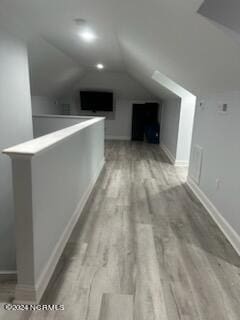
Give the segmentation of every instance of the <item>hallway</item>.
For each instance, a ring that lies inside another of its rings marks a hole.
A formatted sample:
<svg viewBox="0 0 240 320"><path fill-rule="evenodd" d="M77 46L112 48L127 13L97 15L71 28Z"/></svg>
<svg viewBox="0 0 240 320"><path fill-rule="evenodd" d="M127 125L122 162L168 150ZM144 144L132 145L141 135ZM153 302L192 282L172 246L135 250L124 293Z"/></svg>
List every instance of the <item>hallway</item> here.
<svg viewBox="0 0 240 320"><path fill-rule="evenodd" d="M167 160L158 146L118 141L120 142L106 142L106 165L99 179L92 195L70 239L41 303L52 304L64 304L65 311L48 312L34 312L30 319L110 320L238 320L240 313L240 259L201 205L183 184L183 168L178 172Z"/></svg>

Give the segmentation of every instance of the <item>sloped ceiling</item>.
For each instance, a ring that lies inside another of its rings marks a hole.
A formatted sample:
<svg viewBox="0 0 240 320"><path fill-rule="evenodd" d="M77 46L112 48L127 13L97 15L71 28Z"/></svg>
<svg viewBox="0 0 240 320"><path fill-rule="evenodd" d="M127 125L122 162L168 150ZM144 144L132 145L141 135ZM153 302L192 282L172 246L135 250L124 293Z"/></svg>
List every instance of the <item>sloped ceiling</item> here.
<svg viewBox="0 0 240 320"><path fill-rule="evenodd" d="M232 38L236 41L240 43L240 0L205 0L199 8L198 13L207 18L217 25L217 27L222 29L228 36Z"/></svg>
<svg viewBox="0 0 240 320"><path fill-rule="evenodd" d="M52 96L54 97L60 94L62 95L67 94L70 88L84 73L84 69L79 66L76 62L67 56L48 42L42 38L38 38L38 39L29 43L28 47L29 59L30 73L31 85L31 89L32 95Z"/></svg>
<svg viewBox="0 0 240 320"><path fill-rule="evenodd" d="M126 72L130 74L156 95L161 98L174 96L172 92L152 80L152 74L156 69L195 95L201 95L216 91L240 89L240 44L216 26L196 12L203 0L67 0L43 0L39 1L25 0L1 0L0 7L0 17L3 22L13 29L21 24L21 33L28 41L29 49L32 85L33 91L39 94L49 94L56 95L68 90L74 81L79 81L82 75L92 70L97 62L103 62L106 66L107 71ZM72 21L76 18L84 18L98 35L97 42L90 44L84 44L78 36L78 27ZM3 20L1 14L5 15Z"/></svg>
<svg viewBox="0 0 240 320"><path fill-rule="evenodd" d="M238 0L205 0L201 6L200 7L198 11L202 15L214 20L219 23L239 33L240 33L240 1Z"/></svg>

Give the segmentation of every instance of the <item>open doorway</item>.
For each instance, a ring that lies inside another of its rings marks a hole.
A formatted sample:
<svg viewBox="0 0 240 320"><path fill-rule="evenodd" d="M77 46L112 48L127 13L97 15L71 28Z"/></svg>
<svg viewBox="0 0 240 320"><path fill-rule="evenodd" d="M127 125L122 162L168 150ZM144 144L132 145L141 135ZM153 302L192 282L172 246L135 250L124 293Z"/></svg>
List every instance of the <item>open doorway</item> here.
<svg viewBox="0 0 240 320"><path fill-rule="evenodd" d="M159 144L160 132L159 116L160 112L159 103L146 103L142 104L133 104L132 121L132 132L131 141L144 141L155 144Z"/></svg>

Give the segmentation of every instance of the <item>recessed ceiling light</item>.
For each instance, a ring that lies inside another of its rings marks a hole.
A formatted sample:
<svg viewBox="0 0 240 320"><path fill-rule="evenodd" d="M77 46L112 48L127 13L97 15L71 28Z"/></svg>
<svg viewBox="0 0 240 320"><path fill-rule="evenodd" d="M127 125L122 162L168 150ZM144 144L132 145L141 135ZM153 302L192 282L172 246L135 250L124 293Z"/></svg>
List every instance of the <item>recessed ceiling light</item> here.
<svg viewBox="0 0 240 320"><path fill-rule="evenodd" d="M95 39L96 41L96 35L90 30L84 29L86 30L81 31L79 34L82 39L86 42L90 42L89 43L94 41Z"/></svg>
<svg viewBox="0 0 240 320"><path fill-rule="evenodd" d="M104 65L101 63L99 63L96 65L97 69L101 70L104 69Z"/></svg>

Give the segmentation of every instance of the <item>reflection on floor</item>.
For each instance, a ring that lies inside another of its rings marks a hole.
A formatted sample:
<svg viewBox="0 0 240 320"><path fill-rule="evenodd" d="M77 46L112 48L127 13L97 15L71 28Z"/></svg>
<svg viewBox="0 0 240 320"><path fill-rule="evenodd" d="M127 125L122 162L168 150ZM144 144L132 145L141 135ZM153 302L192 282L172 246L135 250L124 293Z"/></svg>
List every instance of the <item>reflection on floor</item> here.
<svg viewBox="0 0 240 320"><path fill-rule="evenodd" d="M168 161L158 146L139 143L121 142L107 142L106 147L106 166L82 215L67 245L53 277L41 303L48 304L64 304L66 311L46 312L34 312L31 316L31 320L49 319L84 320L240 320L240 259L201 205L194 197L184 184L185 171L182 169L176 170ZM28 319L28 314L22 314L23 319ZM14 319L19 319L20 315L16 313ZM2 315L7 315L1 309Z"/></svg>

